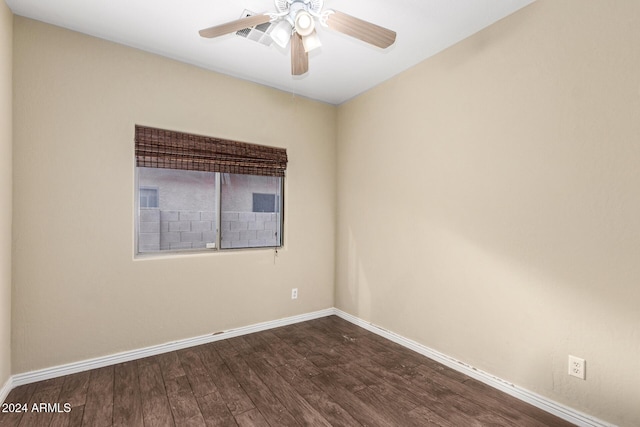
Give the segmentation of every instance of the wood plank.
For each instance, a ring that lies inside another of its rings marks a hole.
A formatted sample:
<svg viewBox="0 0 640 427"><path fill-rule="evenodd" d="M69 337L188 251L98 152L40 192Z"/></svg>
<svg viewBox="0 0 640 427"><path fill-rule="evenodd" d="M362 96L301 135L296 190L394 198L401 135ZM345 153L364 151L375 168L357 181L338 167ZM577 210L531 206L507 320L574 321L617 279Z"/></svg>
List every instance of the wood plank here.
<svg viewBox="0 0 640 427"><path fill-rule="evenodd" d="M464 383L468 393L474 396L479 395L488 396L497 401L513 409L518 411L529 418L536 420L546 426L553 427L571 427L575 425L556 416L541 410L529 404L474 379L470 379Z"/></svg>
<svg viewBox="0 0 640 427"><path fill-rule="evenodd" d="M56 403L60 394L62 381L56 382L57 387L50 386L53 382L48 381L47 384L38 384L28 403L27 412L23 414L18 425L20 427L33 427L48 426L52 420L53 414L52 412L39 412L33 410L34 406L38 407L42 403Z"/></svg>
<svg viewBox="0 0 640 427"><path fill-rule="evenodd" d="M406 412L411 411L422 404L422 399L409 393L403 393L383 378L366 369L356 362L336 368L346 371L350 376L367 385L364 393L367 394L366 390L373 390L378 394L386 397ZM355 395L361 396L358 390Z"/></svg>
<svg viewBox="0 0 640 427"><path fill-rule="evenodd" d="M459 427L458 425L443 417L433 412L425 406L419 406L411 411L409 414L412 418L417 418L415 419L421 420L428 426L434 425L441 427Z"/></svg>
<svg viewBox="0 0 640 427"><path fill-rule="evenodd" d="M278 337L270 331L264 331L258 334L253 334L256 340L260 340L264 346L261 347L262 353L262 357L274 368L288 364L292 364L296 366L307 376L319 375L321 372L312 362L298 353Z"/></svg>
<svg viewBox="0 0 640 427"><path fill-rule="evenodd" d="M419 406L413 405L406 405L400 401L394 400L394 397L402 397L402 393L399 393L387 390L382 386L368 387L355 393L355 395L368 405L376 408L383 415L385 419L391 420L395 425L406 427L439 426L437 423L430 422L419 416L413 411Z"/></svg>
<svg viewBox="0 0 640 427"><path fill-rule="evenodd" d="M368 336L372 334L365 329L344 320L337 316L334 315L312 320L307 324L310 326L320 328L330 333L337 333L343 336L346 335L350 338L355 338Z"/></svg>
<svg viewBox="0 0 640 427"><path fill-rule="evenodd" d="M142 358L136 360L137 368L141 368L145 366L160 364L159 363L157 355L153 355L155 356L150 356Z"/></svg>
<svg viewBox="0 0 640 427"><path fill-rule="evenodd" d="M463 373L456 371L430 359L425 357L424 357L416 363L398 363L394 365L385 362L377 357L374 361L389 370L409 379L414 377L420 366L424 366L441 376L447 377L451 380L463 383L471 378Z"/></svg>
<svg viewBox="0 0 640 427"><path fill-rule="evenodd" d="M219 353L234 376L262 414L269 424L280 426L292 426L297 424L294 418L273 394L269 388L265 385L259 377L247 364L242 358L236 355L222 344L222 353Z"/></svg>
<svg viewBox="0 0 640 427"><path fill-rule="evenodd" d="M232 427L236 427L237 425L234 417L227 406L224 400L219 392L215 392L205 396L196 398L201 413L207 426Z"/></svg>
<svg viewBox="0 0 640 427"><path fill-rule="evenodd" d="M342 360L348 362L360 358L370 358L382 365L391 367L396 366L410 366L417 365L423 356L388 341L386 346L379 345L377 341L370 338L375 335L339 319L323 318L312 321L306 327L310 328L309 333L313 333L314 330L321 333L324 339L324 346L332 348L343 355ZM415 359L417 355L420 359Z"/></svg>
<svg viewBox="0 0 640 427"><path fill-rule="evenodd" d="M214 349L223 360L224 360L240 356L236 348L230 344L229 340L221 340L209 344L210 347Z"/></svg>
<svg viewBox="0 0 640 427"><path fill-rule="evenodd" d="M335 316L329 316L315 321L309 325L321 330L326 334L334 336L338 334L352 342L357 342L357 349L361 357L369 358L385 368L401 370L410 369L421 364L426 365L461 382L470 378L463 374L442 365L416 352L363 329ZM325 328L320 325L327 325Z"/></svg>
<svg viewBox="0 0 640 427"><path fill-rule="evenodd" d="M143 427L142 399L138 377L138 368L136 362L126 362L114 366L114 396L113 425L120 427Z"/></svg>
<svg viewBox="0 0 640 427"><path fill-rule="evenodd" d="M427 382L420 387L403 377L381 367L370 361L362 360L360 365L386 381L391 385L410 396L421 399L426 407L431 411L459 425L478 426L510 426L509 422L500 416L485 410L475 403L463 398L446 387L432 381Z"/></svg>
<svg viewBox="0 0 640 427"><path fill-rule="evenodd" d="M328 366L333 366L339 363L345 363L349 360L341 353L335 349L341 347L341 342L336 343L334 340L319 333L319 331L305 324L290 325L286 332L282 329L275 334L295 350L298 353L315 365L316 367L321 368Z"/></svg>
<svg viewBox="0 0 640 427"><path fill-rule="evenodd" d="M284 359L285 363L293 363L297 365L301 365L301 362L306 362L308 370L307 374L311 376L316 375L321 373L321 371L303 357L271 331L267 330L262 332L261 334L265 341L269 342L269 350L280 355Z"/></svg>
<svg viewBox="0 0 640 427"><path fill-rule="evenodd" d="M387 345L372 338L372 336L359 337L359 349L363 357L369 358L387 369L402 368L410 368L425 363L425 357L417 353L404 348L390 345L395 343L387 344ZM469 377L460 378L461 381L468 378Z"/></svg>
<svg viewBox="0 0 640 427"><path fill-rule="evenodd" d="M260 354L273 368L287 363L287 359L281 354L273 349L261 333L257 334L251 334L244 337L246 342L251 346L251 355Z"/></svg>
<svg viewBox="0 0 640 427"><path fill-rule="evenodd" d="M156 356L156 359L161 368L162 373L164 379L171 379L179 377L186 375L184 370L179 359L177 352L173 351L167 353L161 354Z"/></svg>
<svg viewBox="0 0 640 427"><path fill-rule="evenodd" d="M76 406L72 408L71 412L65 413L54 413L49 427L81 427L84 411L84 406Z"/></svg>
<svg viewBox="0 0 640 427"><path fill-rule="evenodd" d="M238 415L256 407L233 375L213 345L200 347L200 357L204 365L215 382L219 392L230 412L234 415ZM213 393L206 396L211 396Z"/></svg>
<svg viewBox="0 0 640 427"><path fill-rule="evenodd" d="M398 425L393 421L387 418L375 408L360 400L356 395L337 383L333 378L323 373L323 374L312 377L311 381L326 393L331 396L354 418L361 424L367 426L375 426L394 427Z"/></svg>
<svg viewBox="0 0 640 427"><path fill-rule="evenodd" d="M359 366L359 362L353 362L323 369L324 374L328 376L332 382L351 392L369 407L376 409L376 421L398 425L419 425L424 422L407 414L421 404L421 400L411 395L401 392L376 375Z"/></svg>
<svg viewBox="0 0 640 427"><path fill-rule="evenodd" d="M321 322L313 321L308 324L299 325L308 337L312 337L316 346L315 350L324 352L330 358L335 359L341 362L347 362L351 360L350 355L344 354L351 352L359 352L363 350L359 344L360 335L350 332L333 329Z"/></svg>
<svg viewBox="0 0 640 427"><path fill-rule="evenodd" d="M90 376L90 371L85 371L64 377L64 381L59 399L63 403L69 403L72 408L85 405Z"/></svg>
<svg viewBox="0 0 640 427"><path fill-rule="evenodd" d="M415 414L411 414L412 411L422 404L422 400L408 393L404 393L396 388L379 376L361 367L359 362L353 362L346 365L337 366L331 369L326 369L323 371L330 374L335 381L339 383L345 383L345 378L352 378L351 382L360 382L366 386L354 391L354 393L357 397L368 405L373 407L383 414L384 418L393 422L398 425L411 426L417 426L424 424L424 420L417 418Z"/></svg>
<svg viewBox="0 0 640 427"><path fill-rule="evenodd" d="M362 425L354 418L337 402L328 394L314 384L310 378L313 377L307 375L296 366L292 364L286 364L275 369L280 375L286 381L308 402L320 413L327 419L332 426L341 426L348 427Z"/></svg>
<svg viewBox="0 0 640 427"><path fill-rule="evenodd" d="M145 363L137 366L138 370L143 418L145 426L163 427L168 426L174 426L174 422L168 400L159 364L155 363Z"/></svg>
<svg viewBox="0 0 640 427"><path fill-rule="evenodd" d="M86 426L96 427L111 426L113 422L113 400L114 370L114 366L109 366L90 371L90 375L82 424Z"/></svg>
<svg viewBox="0 0 640 427"><path fill-rule="evenodd" d="M419 385L431 382L438 384L456 394L461 398L477 404L483 408L507 420L514 425L536 427L545 427L546 425L514 409L509 405L505 403L504 399L496 399L484 393L470 393L467 385L452 380L448 377L441 374L424 365L420 365L415 369L415 373L411 380L414 383Z"/></svg>
<svg viewBox="0 0 640 427"><path fill-rule="evenodd" d="M10 391L5 399L5 403L25 403L29 402L39 383L33 383L16 387Z"/></svg>
<svg viewBox="0 0 640 427"><path fill-rule="evenodd" d="M188 379L194 394L197 397L204 396L217 391L215 383L211 378L200 357L200 351L193 348L190 348L178 351L178 356L185 374Z"/></svg>
<svg viewBox="0 0 640 427"><path fill-rule="evenodd" d="M248 343L247 338L252 339L251 337L252 335L255 337L256 334L248 334L243 336L236 337L225 340L237 353L239 355L245 355L253 352L255 347Z"/></svg>
<svg viewBox="0 0 640 427"><path fill-rule="evenodd" d="M336 370L341 368L347 371L349 375L367 384L366 388L360 390L355 393L359 398L368 404L384 412L386 418L394 421L397 425L410 426L455 426L422 405L423 400L413 394L404 392L396 388L382 377L364 368L359 361L335 368Z"/></svg>
<svg viewBox="0 0 640 427"><path fill-rule="evenodd" d="M324 375L330 378L335 384L340 386L353 393L355 393L367 387L370 382L365 378L357 378L350 374L346 374L344 365L337 365L328 367L322 369Z"/></svg>
<svg viewBox="0 0 640 427"><path fill-rule="evenodd" d="M315 363L312 359L315 352L313 350L313 346L310 346L308 342L305 342L308 337L299 327L299 325L288 325L290 326L274 329L271 332L285 343L297 353L301 355L304 359L308 360L316 366L321 366L323 363ZM326 358L322 357L320 361L321 362Z"/></svg>
<svg viewBox="0 0 640 427"><path fill-rule="evenodd" d="M46 380L38 382L36 391L41 391L50 388L61 388L65 381L66 377L65 376L61 376L59 377L53 378Z"/></svg>
<svg viewBox="0 0 640 427"><path fill-rule="evenodd" d="M246 361L249 367L254 370L261 379L277 397L282 404L301 425L325 426L330 427L331 425L322 415L301 396L297 392L294 388L277 373L265 359L256 354L255 357L247 358Z"/></svg>
<svg viewBox="0 0 640 427"><path fill-rule="evenodd" d="M363 355L381 366L387 369L409 378L415 375L415 370L418 366L423 365L431 369L439 374L461 383L471 378L460 372L454 370L441 364L418 353L387 340L374 334L370 334L360 338L363 346Z"/></svg>
<svg viewBox="0 0 640 427"><path fill-rule="evenodd" d="M185 425L196 427L205 427L206 425L195 397L190 384L186 376L174 378L165 381L168 399L174 419L176 425L180 426Z"/></svg>
<svg viewBox="0 0 640 427"><path fill-rule="evenodd" d="M263 416L258 409L252 409L236 416L235 418L238 426L243 427L270 427L270 425Z"/></svg>
<svg viewBox="0 0 640 427"><path fill-rule="evenodd" d="M37 387L37 384L29 384L17 387L10 391L4 403L8 403L24 405L29 403ZM20 423L23 413L21 412L9 412L7 413L0 413L0 427L15 427Z"/></svg>

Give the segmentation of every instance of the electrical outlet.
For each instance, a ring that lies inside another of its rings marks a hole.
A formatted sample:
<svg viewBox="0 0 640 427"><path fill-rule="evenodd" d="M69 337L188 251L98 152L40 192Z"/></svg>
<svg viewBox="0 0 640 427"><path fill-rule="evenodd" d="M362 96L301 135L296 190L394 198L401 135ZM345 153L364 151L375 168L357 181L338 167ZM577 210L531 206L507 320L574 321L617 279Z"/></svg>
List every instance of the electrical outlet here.
<svg viewBox="0 0 640 427"><path fill-rule="evenodd" d="M292 288L291 295L291 299L294 300L298 298L298 289L296 288Z"/></svg>
<svg viewBox="0 0 640 427"><path fill-rule="evenodd" d="M586 366L586 362L584 359L569 355L569 359L568 366L569 366L568 373L569 375L574 376L583 380L585 380L586 376L585 368Z"/></svg>

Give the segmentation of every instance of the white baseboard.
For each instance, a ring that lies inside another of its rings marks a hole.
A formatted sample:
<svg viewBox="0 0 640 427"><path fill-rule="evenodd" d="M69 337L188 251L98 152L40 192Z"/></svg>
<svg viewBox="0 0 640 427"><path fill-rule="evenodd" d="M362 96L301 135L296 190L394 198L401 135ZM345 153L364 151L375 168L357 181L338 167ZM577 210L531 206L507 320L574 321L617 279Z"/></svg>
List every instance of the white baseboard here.
<svg viewBox="0 0 640 427"><path fill-rule="evenodd" d="M414 351L444 365L506 393L518 399L581 427L615 427L614 425L583 413L551 400L473 367L430 348L347 313L338 309L334 309L334 314L349 322Z"/></svg>
<svg viewBox="0 0 640 427"><path fill-rule="evenodd" d="M264 322L234 329L214 334L210 334L139 349L72 363L14 375L11 382L9 390L13 387L67 375L151 356L213 342L239 336L324 317L334 314L334 308L304 314L271 321Z"/></svg>
<svg viewBox="0 0 640 427"><path fill-rule="evenodd" d="M4 402L12 388L22 385L133 360L208 343L311 320L332 315L336 315L347 321L414 351L501 391L570 422L582 427L616 427L613 425L558 403L480 370L430 348L335 308L330 308L314 312L256 324L226 331L214 335L210 334L125 352L14 375L8 379L0 390L0 402Z"/></svg>
<svg viewBox="0 0 640 427"><path fill-rule="evenodd" d="M13 381L13 377L9 377L4 384L0 390L0 402L4 402L10 392L14 386Z"/></svg>

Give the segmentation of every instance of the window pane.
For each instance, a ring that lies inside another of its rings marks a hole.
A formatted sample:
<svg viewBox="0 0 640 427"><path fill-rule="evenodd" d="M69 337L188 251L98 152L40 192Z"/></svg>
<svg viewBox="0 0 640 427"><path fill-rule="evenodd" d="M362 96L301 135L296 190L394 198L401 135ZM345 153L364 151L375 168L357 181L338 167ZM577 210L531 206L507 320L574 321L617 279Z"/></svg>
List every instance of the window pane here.
<svg viewBox="0 0 640 427"><path fill-rule="evenodd" d="M274 194L253 193L253 212L276 212L276 195Z"/></svg>
<svg viewBox="0 0 640 427"><path fill-rule="evenodd" d="M208 243L216 243L215 184L215 173L138 167L138 190L140 202L138 229L138 253L199 249L204 249ZM152 196L146 191L155 188L155 204Z"/></svg>
<svg viewBox="0 0 640 427"><path fill-rule="evenodd" d="M158 190L155 188L144 188L140 187L139 194L140 203L140 207L149 208L158 208Z"/></svg>
<svg viewBox="0 0 640 427"><path fill-rule="evenodd" d="M273 247L281 246L281 220L280 207L282 180L278 177L273 177L233 174L221 174L221 248Z"/></svg>

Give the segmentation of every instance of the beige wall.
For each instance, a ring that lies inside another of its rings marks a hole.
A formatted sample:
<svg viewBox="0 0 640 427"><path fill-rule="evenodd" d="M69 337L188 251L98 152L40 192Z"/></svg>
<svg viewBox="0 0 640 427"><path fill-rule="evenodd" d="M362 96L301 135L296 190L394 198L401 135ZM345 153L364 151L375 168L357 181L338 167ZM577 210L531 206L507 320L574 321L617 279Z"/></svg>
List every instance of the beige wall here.
<svg viewBox="0 0 640 427"><path fill-rule="evenodd" d="M337 307L537 393L622 426L640 425L640 186L640 2L608 0L539 1L512 16L338 108L338 213L336 293ZM587 381L567 376L567 356L571 354L587 359Z"/></svg>
<svg viewBox="0 0 640 427"><path fill-rule="evenodd" d="M13 16L10 10L6 5L4 0L0 0L0 59L0 113L0 388L4 385L11 374L11 258L12 194L12 38Z"/></svg>
<svg viewBox="0 0 640 427"><path fill-rule="evenodd" d="M335 195L335 108L104 41L23 18L16 18L14 28L15 50L14 264L13 373L19 373L308 312L333 307ZM290 160L285 187L285 247L275 259L272 249L134 260L134 127L135 123L286 148ZM293 287L299 288L299 298L293 302L289 296Z"/></svg>

